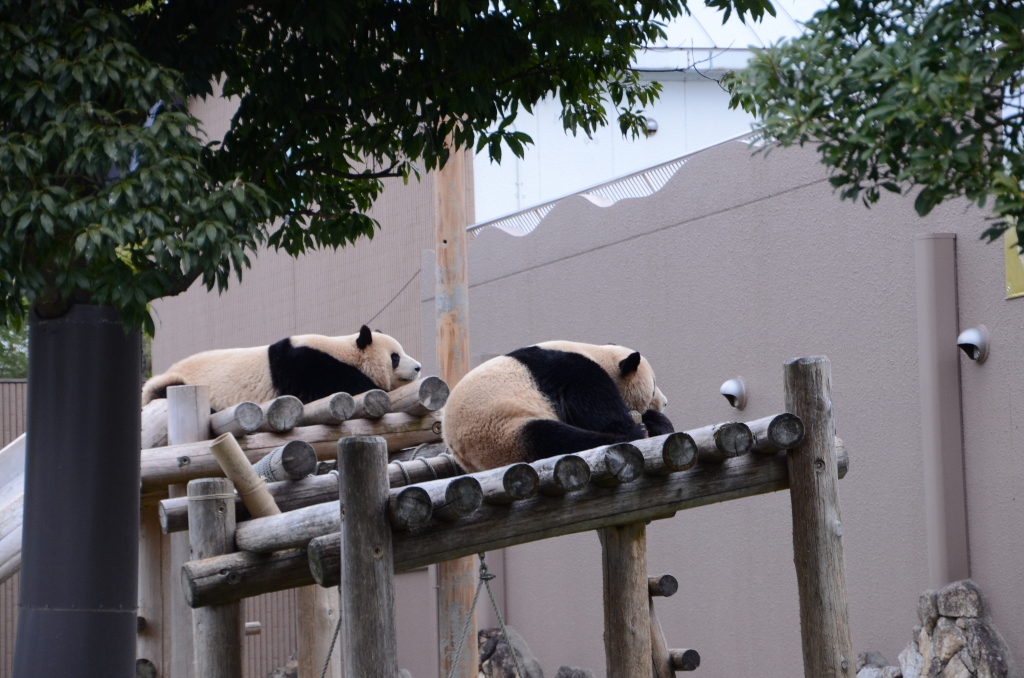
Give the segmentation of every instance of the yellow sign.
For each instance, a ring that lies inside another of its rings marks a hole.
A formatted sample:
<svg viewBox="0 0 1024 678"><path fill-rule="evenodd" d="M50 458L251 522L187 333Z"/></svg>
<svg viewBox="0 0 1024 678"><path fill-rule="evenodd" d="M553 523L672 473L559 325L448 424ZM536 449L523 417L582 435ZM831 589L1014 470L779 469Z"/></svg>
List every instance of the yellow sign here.
<svg viewBox="0 0 1024 678"><path fill-rule="evenodd" d="M1015 229L1011 227L1004 233L1005 259L1006 299L1024 297L1024 256L1019 251L1017 234Z"/></svg>

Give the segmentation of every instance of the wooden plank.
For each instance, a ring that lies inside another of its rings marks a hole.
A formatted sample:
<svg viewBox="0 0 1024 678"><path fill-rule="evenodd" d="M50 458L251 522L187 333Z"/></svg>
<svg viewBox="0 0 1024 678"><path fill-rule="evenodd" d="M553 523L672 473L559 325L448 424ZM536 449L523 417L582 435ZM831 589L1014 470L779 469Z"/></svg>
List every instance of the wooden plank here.
<svg viewBox="0 0 1024 678"><path fill-rule="evenodd" d="M234 601L193 610L194 648L194 674L203 678L242 678L242 641L244 634L240 601ZM191 480L188 486L190 530L188 534L193 555L196 559L204 559L232 552L234 547L234 486L230 480L217 478Z"/></svg>
<svg viewBox="0 0 1024 678"><path fill-rule="evenodd" d="M604 606L604 636L607 678L640 678L651 675L652 659L651 621L648 588L645 523L640 522L627 525L602 528L598 533L602 548Z"/></svg>
<svg viewBox="0 0 1024 678"><path fill-rule="evenodd" d="M397 649L397 630L395 617L393 551L390 525L386 517L389 489L387 479L387 451L385 441L378 438L359 437L343 439L338 442L340 500L344 510L341 535L342 568L341 579L341 606L344 622L342 633L346 657L344 676L348 678L364 678L368 676L398 678Z"/></svg>
<svg viewBox="0 0 1024 678"><path fill-rule="evenodd" d="M810 357L787 361L784 370L786 409L800 417L806 431L801 444L787 453L788 471L793 521L793 543L799 594L804 671L805 678L851 678L857 673L850 630L838 488L840 461L836 452L830 363L826 357Z"/></svg>
<svg viewBox="0 0 1024 678"><path fill-rule="evenodd" d="M302 440L312 445L319 460L336 459L336 442L343 437L371 435L383 437L387 441L389 452L426 443L441 441L441 412L436 412L423 417L412 417L403 413L387 414L378 420L354 419L335 426L321 425L295 428L287 433L256 433L242 437L237 441L251 463L255 463L268 453L292 440ZM173 483L183 483L199 477L222 477L223 473L209 449L213 441L200 440L187 444L174 444L167 447L142 450L141 469L144 493L158 491Z"/></svg>
<svg viewBox="0 0 1024 678"><path fill-rule="evenodd" d="M176 678L190 678L194 676L194 652L192 612L185 602L179 573L184 564L192 559L188 534L178 534L170 536L169 553L169 575L164 580L164 603L169 609L170 636L164 635L165 657L168 644L170 645L170 675ZM207 439L210 429L209 389L203 385L170 386L167 391L168 415L168 441L172 446L192 444ZM169 497L186 496L187 490L185 484L174 484L167 488Z"/></svg>

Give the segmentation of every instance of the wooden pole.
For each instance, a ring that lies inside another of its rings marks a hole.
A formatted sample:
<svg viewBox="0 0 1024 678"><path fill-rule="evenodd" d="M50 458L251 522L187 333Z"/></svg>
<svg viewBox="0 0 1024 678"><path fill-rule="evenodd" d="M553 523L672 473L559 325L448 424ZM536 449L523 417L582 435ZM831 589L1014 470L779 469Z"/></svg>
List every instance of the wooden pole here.
<svg viewBox="0 0 1024 678"><path fill-rule="evenodd" d="M243 626L241 612L241 602L230 602L193 610L194 646L194 675L203 678L241 678ZM234 510L234 489L231 480L212 478L191 481L188 486L190 530L188 534L194 560L199 560L228 553L234 550L235 515Z"/></svg>
<svg viewBox="0 0 1024 678"><path fill-rule="evenodd" d="M155 499L143 499L141 506L139 543L139 588L138 593L139 617L145 620L145 626L139 632L137 638L137 658L147 660L153 664L159 676L170 675L170 667L164 664L165 642L169 648L171 641L170 634L164 623L164 606L172 602L168 599L165 604L164 598L165 588L169 583L164 581L164 546L169 547L169 538L161 533L158 515L158 506ZM166 400L161 399L164 403L166 413ZM166 436L166 418L164 428Z"/></svg>
<svg viewBox="0 0 1024 678"><path fill-rule="evenodd" d="M171 660L170 675L174 678L193 678L194 660L192 610L186 605L179 574L184 564L191 560L189 537L187 533L170 535L170 566L166 585L168 589L164 599L170 607L170 637L165 636L165 644L169 640L171 648ZM181 445L206 440L210 432L209 388L204 385L169 386L167 393L168 425L168 442L172 445ZM185 497L187 491L185 484L173 484L168 487L169 497Z"/></svg>
<svg viewBox="0 0 1024 678"><path fill-rule="evenodd" d="M787 411L799 416L804 425L805 434L801 443L787 454L793 521L793 540L799 597L805 678L852 678L856 672L849 620L838 489L839 474L833 413L830 362L826 357L798 358L786 363L784 373Z"/></svg>
<svg viewBox="0 0 1024 678"><path fill-rule="evenodd" d="M648 582L646 556L646 528L643 522L623 526L604 528L598 531L602 547L606 667L607 678L639 678L652 675L652 652L650 607L648 599Z"/></svg>
<svg viewBox="0 0 1024 678"><path fill-rule="evenodd" d="M396 621L395 617L393 553L391 528L386 516L389 493L387 477L387 449L385 441L379 438L359 437L339 440L338 445L340 501L343 508L341 540L341 603L343 618L342 632L345 655L345 677L350 678L377 676L384 678L398 678Z"/></svg>
<svg viewBox="0 0 1024 678"><path fill-rule="evenodd" d="M390 412L405 412L414 416L421 416L440 409L445 405L450 392L447 383L435 376L428 376L400 387L388 393L391 405Z"/></svg>
<svg viewBox="0 0 1024 678"><path fill-rule="evenodd" d="M317 461L316 452L308 442L296 440L287 443L277 448L258 462L253 465L254 470L266 482L294 481L302 479L316 472Z"/></svg>
<svg viewBox="0 0 1024 678"><path fill-rule="evenodd" d="M435 174L435 252L437 271L436 294L437 339L436 346L440 377L453 388L470 369L468 303L467 227L469 223L466 184L466 152L456 151L451 153L445 166ZM474 678L478 675L478 657L475 651L477 632L475 620L469 622L466 645L471 650L462 652L455 667L455 652L470 614L476 579L476 562L472 556L438 564L437 572L438 596L439 672L441 677Z"/></svg>

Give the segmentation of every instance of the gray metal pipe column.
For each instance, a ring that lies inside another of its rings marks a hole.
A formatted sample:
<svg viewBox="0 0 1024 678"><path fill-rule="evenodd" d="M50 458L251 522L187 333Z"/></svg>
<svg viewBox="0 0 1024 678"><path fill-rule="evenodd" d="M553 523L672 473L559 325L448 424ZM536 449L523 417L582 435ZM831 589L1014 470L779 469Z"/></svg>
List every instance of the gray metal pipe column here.
<svg viewBox="0 0 1024 678"><path fill-rule="evenodd" d="M970 575L966 513L959 358L957 344L958 320L956 252L956 235L952 233L928 233L915 236L916 296L918 327L921 420L927 543L930 587L936 588Z"/></svg>

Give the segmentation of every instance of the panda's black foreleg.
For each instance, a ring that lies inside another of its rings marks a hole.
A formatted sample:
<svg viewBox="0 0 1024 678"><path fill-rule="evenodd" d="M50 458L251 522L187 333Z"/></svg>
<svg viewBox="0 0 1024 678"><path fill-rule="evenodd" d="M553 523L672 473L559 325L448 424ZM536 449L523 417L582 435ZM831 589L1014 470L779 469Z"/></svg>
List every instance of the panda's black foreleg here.
<svg viewBox="0 0 1024 678"><path fill-rule="evenodd" d="M675 429L671 421L662 413L653 409L649 409L642 414L642 422L647 429L648 436L651 437L673 433Z"/></svg>
<svg viewBox="0 0 1024 678"><path fill-rule="evenodd" d="M633 440L643 436L590 431L572 426L559 421L539 419L531 421L524 426L521 432L527 457L526 461L530 462L558 455L582 451L605 445Z"/></svg>

